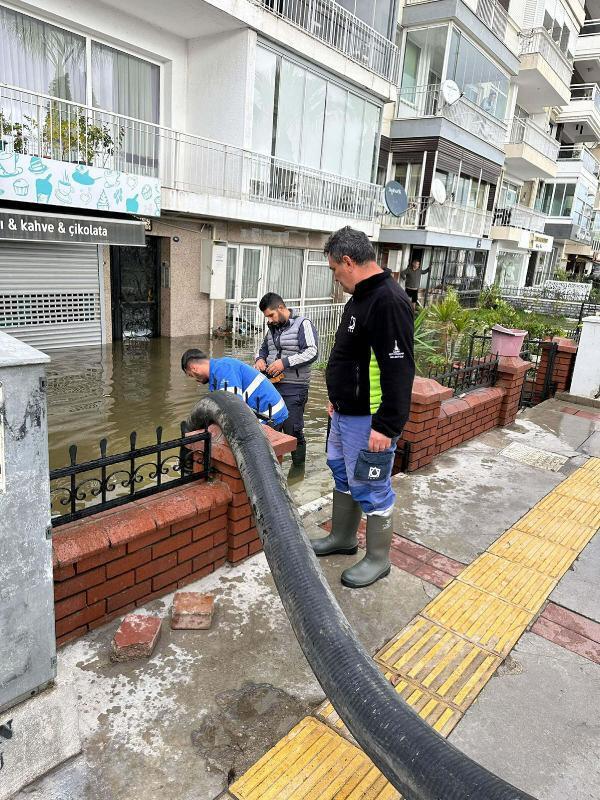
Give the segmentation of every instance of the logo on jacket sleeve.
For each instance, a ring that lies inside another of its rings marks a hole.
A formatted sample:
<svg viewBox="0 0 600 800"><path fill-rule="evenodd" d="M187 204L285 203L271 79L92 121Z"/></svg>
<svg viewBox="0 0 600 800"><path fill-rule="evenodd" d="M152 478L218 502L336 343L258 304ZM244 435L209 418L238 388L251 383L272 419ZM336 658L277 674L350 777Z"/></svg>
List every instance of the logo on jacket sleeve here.
<svg viewBox="0 0 600 800"><path fill-rule="evenodd" d="M392 359L400 359L404 358L404 352L400 350L398 346L397 341L395 341L393 350L389 353L389 357Z"/></svg>
<svg viewBox="0 0 600 800"><path fill-rule="evenodd" d="M350 321L350 323L347 329L349 333L355 332L354 331L356 327L356 318L355 316L351 316Z"/></svg>

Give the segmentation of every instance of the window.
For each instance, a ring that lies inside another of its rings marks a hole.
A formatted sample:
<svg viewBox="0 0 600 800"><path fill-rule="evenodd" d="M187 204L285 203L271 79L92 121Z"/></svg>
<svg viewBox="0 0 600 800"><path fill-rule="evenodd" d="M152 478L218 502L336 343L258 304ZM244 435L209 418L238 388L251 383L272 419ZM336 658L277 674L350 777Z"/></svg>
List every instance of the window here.
<svg viewBox="0 0 600 800"><path fill-rule="evenodd" d="M419 197L421 189L421 180L422 162L417 163L401 164L396 164L395 171L395 180L402 184L405 188L408 198Z"/></svg>
<svg viewBox="0 0 600 800"><path fill-rule="evenodd" d="M496 283L501 286L519 287L524 285L524 279L527 266L528 255L514 252L500 250L497 257L496 274Z"/></svg>
<svg viewBox="0 0 600 800"><path fill-rule="evenodd" d="M560 0L545 0L545 5L543 22L543 26L557 44L563 53L572 60L575 42L578 36L579 30L571 20L568 13Z"/></svg>
<svg viewBox="0 0 600 800"><path fill-rule="evenodd" d="M121 114L154 123L159 123L159 91L160 75L158 66L107 46L92 42L92 105Z"/></svg>
<svg viewBox="0 0 600 800"><path fill-rule="evenodd" d="M270 291L276 292L288 301L298 301L301 296L301 291L303 264L303 251L299 249L270 247L270 259L267 284Z"/></svg>
<svg viewBox="0 0 600 800"><path fill-rule="evenodd" d="M86 43L85 38L7 8L0 6L0 73L2 82L59 98L82 103L86 103Z"/></svg>
<svg viewBox="0 0 600 800"><path fill-rule="evenodd" d="M498 208L511 208L519 203L521 188L520 186L506 180L503 180L501 185L497 204Z"/></svg>
<svg viewBox="0 0 600 800"><path fill-rule="evenodd" d="M329 267L327 259L321 251L317 251L309 250L307 256L307 263L305 289L304 293L306 302L310 302L316 300L330 300L333 293L333 275Z"/></svg>
<svg viewBox="0 0 600 800"><path fill-rule="evenodd" d="M400 97L401 101L417 106L418 114L431 115L436 113L439 87L441 83L448 27L444 25L408 31L406 35L402 73Z"/></svg>
<svg viewBox="0 0 600 800"><path fill-rule="evenodd" d="M228 247L227 252L226 277L226 299L231 300L235 299L237 261L238 251L237 247Z"/></svg>
<svg viewBox="0 0 600 800"><path fill-rule="evenodd" d="M576 224L587 224L591 216L592 205L587 195L587 187L583 184L551 183L539 186L536 201L536 209L555 217L571 217Z"/></svg>
<svg viewBox="0 0 600 800"><path fill-rule="evenodd" d="M266 155L273 155L290 162L369 182L373 177L379 133L380 108L342 87L279 55L258 46L257 51L254 98L253 149Z"/></svg>
<svg viewBox="0 0 600 800"><path fill-rule="evenodd" d="M382 35L388 37L391 31L393 22L395 21L395 0L338 0L339 5L345 8L371 27L375 28Z"/></svg>
<svg viewBox="0 0 600 800"><path fill-rule="evenodd" d="M468 99L488 113L500 119L504 119L506 112L509 79L491 61L457 30L453 30L452 34L447 73L447 78L455 81Z"/></svg>

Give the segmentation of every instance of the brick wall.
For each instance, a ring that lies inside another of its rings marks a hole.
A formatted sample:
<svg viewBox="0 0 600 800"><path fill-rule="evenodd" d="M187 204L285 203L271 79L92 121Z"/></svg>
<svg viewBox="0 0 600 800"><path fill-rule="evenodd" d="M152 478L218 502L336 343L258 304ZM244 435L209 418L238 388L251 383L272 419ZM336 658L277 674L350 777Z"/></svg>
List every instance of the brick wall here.
<svg viewBox="0 0 600 800"><path fill-rule="evenodd" d="M557 347L550 377L549 375L550 397L556 392L569 391L577 350L577 344L569 339L561 337L555 337L541 344L542 351L539 365L536 374L533 390L532 404L536 404L544 400L544 389L546 385L546 376L550 366L550 353L554 342Z"/></svg>
<svg viewBox="0 0 600 800"><path fill-rule="evenodd" d="M242 479L231 452L219 429L215 429L212 454L216 480L189 484L59 527L53 533L53 555L57 644L63 644L155 598L169 593L207 575L228 561L234 563L262 549ZM296 446L294 438L265 429L279 459Z"/></svg>
<svg viewBox="0 0 600 800"><path fill-rule="evenodd" d="M400 441L410 442L409 471L414 471L432 462L435 456L496 426L510 424L517 416L524 377L529 365L519 358L500 357L498 377L495 387L477 389L460 397L454 397L451 389L442 386L432 379L417 377L414 383L409 418ZM398 456L395 467L400 468Z"/></svg>

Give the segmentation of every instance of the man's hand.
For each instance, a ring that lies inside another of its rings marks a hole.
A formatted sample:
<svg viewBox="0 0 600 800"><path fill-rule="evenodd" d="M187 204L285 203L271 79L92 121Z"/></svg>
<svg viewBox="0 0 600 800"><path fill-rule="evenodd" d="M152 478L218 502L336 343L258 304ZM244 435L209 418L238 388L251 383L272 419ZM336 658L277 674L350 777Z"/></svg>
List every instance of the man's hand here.
<svg viewBox="0 0 600 800"><path fill-rule="evenodd" d="M257 370L261 372L262 372L266 371L267 365L264 359L260 358L256 360L254 365Z"/></svg>
<svg viewBox="0 0 600 800"><path fill-rule="evenodd" d="M328 401L327 406L327 412L329 417L331 418L333 415L334 411L334 407L332 403Z"/></svg>
<svg viewBox="0 0 600 800"><path fill-rule="evenodd" d="M271 364L267 368L267 372L269 375L274 376L284 371L285 368L282 360L278 359Z"/></svg>
<svg viewBox="0 0 600 800"><path fill-rule="evenodd" d="M372 452L382 452L391 446L391 439L380 433L371 429L368 448Z"/></svg>

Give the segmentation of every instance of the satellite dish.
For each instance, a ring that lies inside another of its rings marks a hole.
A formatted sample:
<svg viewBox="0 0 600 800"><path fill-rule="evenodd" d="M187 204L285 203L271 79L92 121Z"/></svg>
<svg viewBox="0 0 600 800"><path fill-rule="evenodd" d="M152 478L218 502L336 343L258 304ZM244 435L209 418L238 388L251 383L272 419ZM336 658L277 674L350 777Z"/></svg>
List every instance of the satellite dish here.
<svg viewBox="0 0 600 800"><path fill-rule="evenodd" d="M389 181L385 186L384 197L386 206L391 214L396 217L402 216L406 211L408 207L408 198L404 186L396 181Z"/></svg>
<svg viewBox="0 0 600 800"><path fill-rule="evenodd" d="M445 187L441 180L436 178L432 182L431 187L430 194L433 200L442 206L446 202L447 196L446 188Z"/></svg>
<svg viewBox="0 0 600 800"><path fill-rule="evenodd" d="M441 87L441 95L446 105L452 105L463 95L457 84L452 80L449 79L442 82Z"/></svg>

